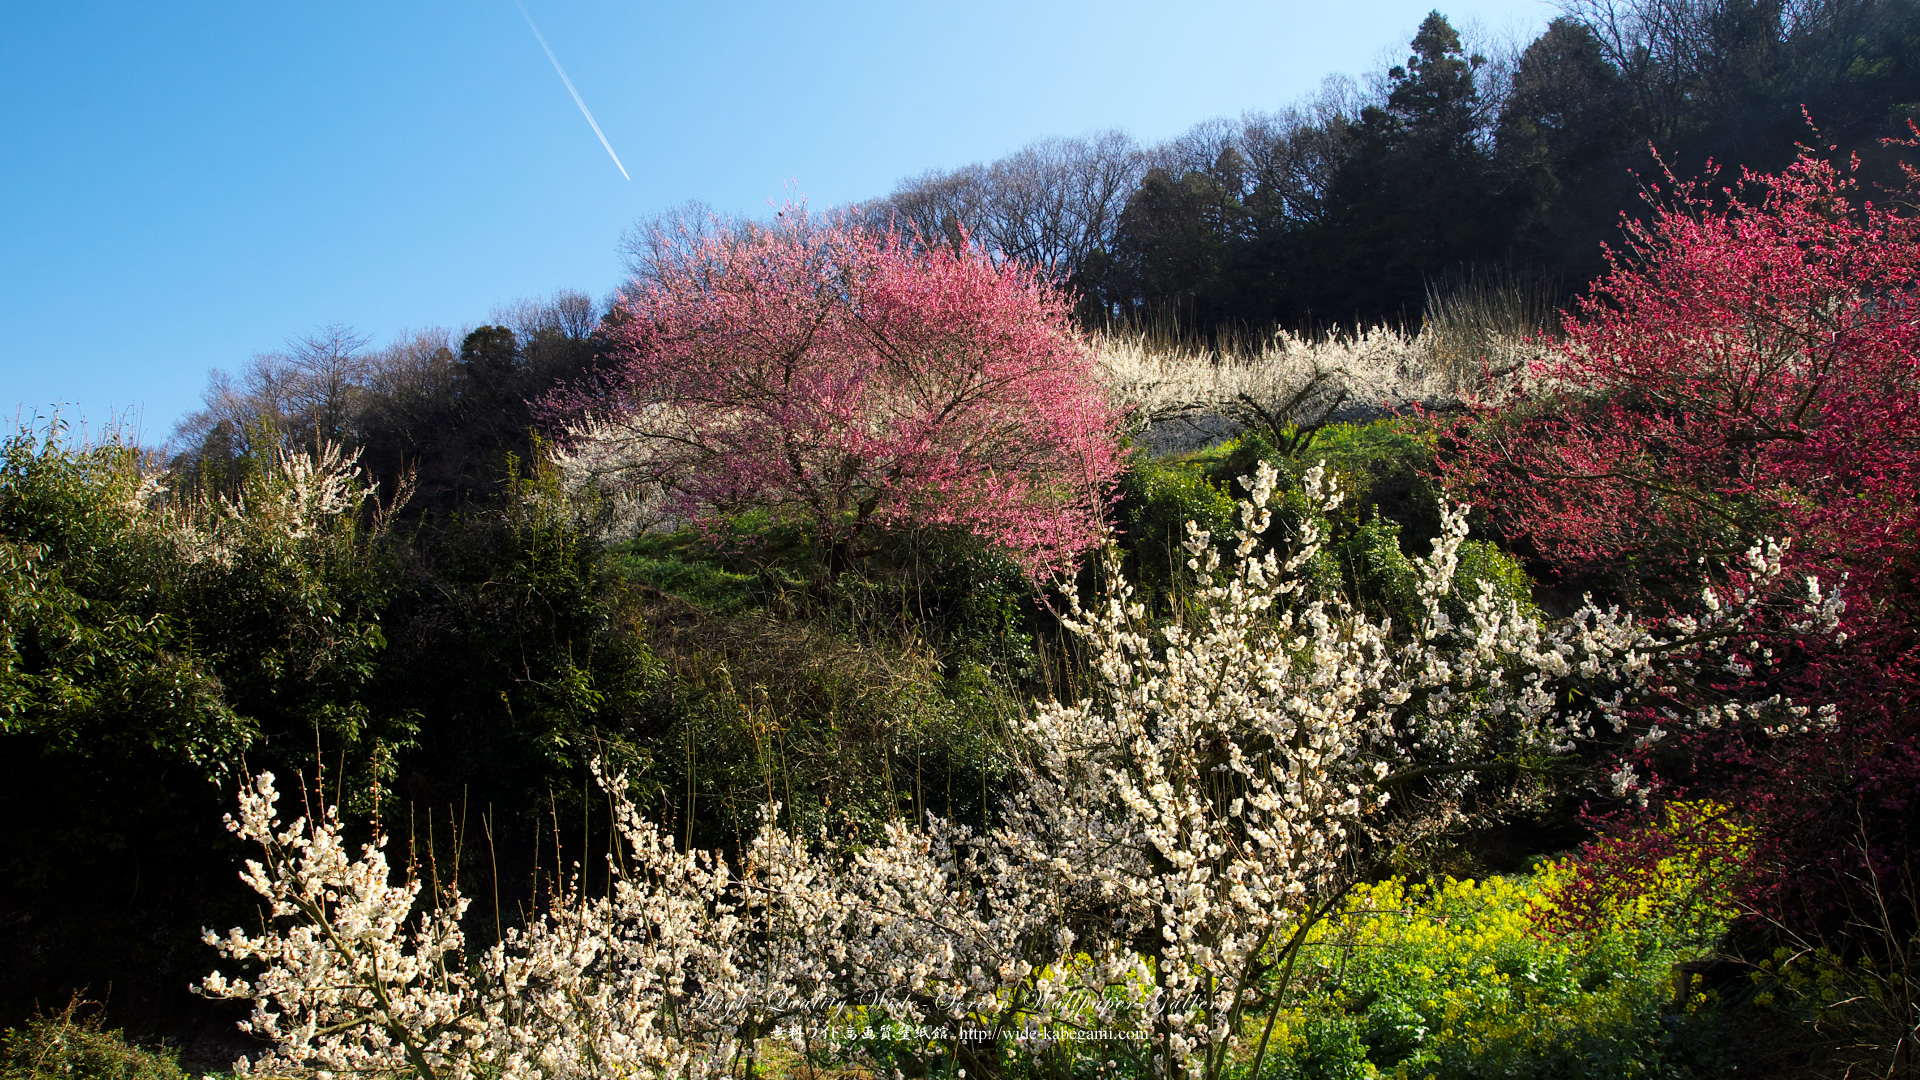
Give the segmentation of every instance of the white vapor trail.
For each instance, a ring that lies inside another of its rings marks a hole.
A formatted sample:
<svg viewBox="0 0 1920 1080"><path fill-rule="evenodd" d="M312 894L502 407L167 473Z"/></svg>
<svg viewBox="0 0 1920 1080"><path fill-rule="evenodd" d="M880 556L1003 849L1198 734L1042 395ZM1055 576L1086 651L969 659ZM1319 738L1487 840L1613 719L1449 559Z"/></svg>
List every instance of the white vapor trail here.
<svg viewBox="0 0 1920 1080"><path fill-rule="evenodd" d="M626 180L632 180L617 155L545 39L520 0L514 0L517 7L592 129Z"/></svg>

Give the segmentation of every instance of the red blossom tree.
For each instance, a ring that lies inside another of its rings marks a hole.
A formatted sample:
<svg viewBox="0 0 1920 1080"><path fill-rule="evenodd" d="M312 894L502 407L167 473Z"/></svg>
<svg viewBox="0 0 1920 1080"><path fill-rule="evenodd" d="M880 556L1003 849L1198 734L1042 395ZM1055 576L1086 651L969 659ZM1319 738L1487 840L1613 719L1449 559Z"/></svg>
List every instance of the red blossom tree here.
<svg viewBox="0 0 1920 1080"><path fill-rule="evenodd" d="M1027 266L996 262L971 244L925 246L789 205L770 228L683 242L679 256L625 294L609 332L618 366L598 387L550 398L548 407L574 421L574 442L593 442L616 459L625 483L660 494L671 513L707 525L756 508L809 526L837 574L879 533L905 528L957 529L1012 554L1033 576L1060 570L1101 537L1107 489L1121 468L1118 416L1099 384L1091 353L1070 323L1070 301Z"/></svg>
<svg viewBox="0 0 1920 1080"><path fill-rule="evenodd" d="M1882 592L1915 545L1920 389L1920 222L1862 197L1852 173L1807 151L1781 176L1743 173L1737 186L1715 193L1683 183L1647 223L1629 223L1624 251L1609 252L1611 270L1578 305L1564 342L1533 373L1548 388L1482 414L1451 471L1495 496L1503 514L1556 561L1631 557L1692 561L1697 555L1742 551L1764 533L1791 530L1802 550Z"/></svg>
<svg viewBox="0 0 1920 1080"><path fill-rule="evenodd" d="M1844 643L1810 643L1784 624L1754 639L1739 665L1702 677L1730 698L1785 692L1804 702L1839 704L1837 724L1791 733L1703 732L1638 752L1672 780L1726 794L1761 821L1756 900L1780 917L1817 917L1853 888L1913 859L1913 800L1920 790L1920 427L1920 220L1861 191L1855 161L1840 166L1804 147L1798 161L1778 176L1742 172L1737 184L1716 192L1700 184L1675 184L1647 222L1628 224L1624 249L1609 253L1610 270L1570 315L1567 336L1533 372L1537 388L1481 412L1456 429L1455 455L1443 466L1456 489L1471 489L1513 536L1528 538L1551 563L1578 576L1600 567L1631 568L1650 581L1696 585L1726 555L1769 535L1793 538L1792 579L1847 586Z"/></svg>

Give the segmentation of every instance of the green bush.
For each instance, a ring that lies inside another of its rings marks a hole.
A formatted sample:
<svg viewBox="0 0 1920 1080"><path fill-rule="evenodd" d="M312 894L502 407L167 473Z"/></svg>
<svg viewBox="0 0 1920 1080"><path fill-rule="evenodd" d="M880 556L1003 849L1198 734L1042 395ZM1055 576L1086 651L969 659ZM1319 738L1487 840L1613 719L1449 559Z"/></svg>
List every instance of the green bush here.
<svg viewBox="0 0 1920 1080"><path fill-rule="evenodd" d="M1206 465L1207 476L1225 490L1241 475L1251 475L1260 460L1266 460L1295 487L1308 469L1320 463L1346 496L1343 516L1354 525L1377 513L1408 528L1415 542L1424 542L1438 531L1440 498L1429 477L1436 450L1432 426L1415 418L1394 417L1363 423L1333 423L1317 430L1289 453L1277 448L1259 431L1251 431L1213 451Z"/></svg>
<svg viewBox="0 0 1920 1080"><path fill-rule="evenodd" d="M391 773L392 751L409 737L407 721L369 705L366 692L385 641L379 613L391 575L377 540L381 521L341 454L279 454L238 462L224 489L202 488L159 475L138 449L116 438L81 445L52 423L17 431L0 443L0 821L0 907L16 930L0 938L0 1020L20 1019L31 1004L81 985L114 985L118 1002L152 1019L183 1003L202 923L246 917L219 817L224 801L218 786L246 757L253 768L311 768L324 741L334 797L362 803Z"/></svg>
<svg viewBox="0 0 1920 1080"><path fill-rule="evenodd" d="M1291 455L1278 450L1260 432L1250 432L1188 465L1231 510L1225 489L1264 460L1274 465L1286 482L1277 502L1277 529L1295 530L1306 505L1299 489L1308 470L1318 465L1343 494L1342 505L1320 524L1329 541L1313 573L1325 586L1338 588L1375 618L1390 617L1401 627L1414 626L1422 612L1413 589L1412 555L1423 555L1438 530L1440 497L1428 477L1435 449L1431 428L1416 419L1396 417L1366 423L1327 425ZM1469 540L1460 550L1455 587L1445 606L1449 615L1460 620L1485 586L1491 586L1496 599L1531 605L1532 582L1519 560L1483 540Z"/></svg>
<svg viewBox="0 0 1920 1080"><path fill-rule="evenodd" d="M0 1080L186 1080L187 1075L170 1054L141 1048L127 1040L119 1031L103 1030L99 1016L81 1016L81 1003L77 999L58 1015L35 1017L22 1027L10 1028L0 1035Z"/></svg>
<svg viewBox="0 0 1920 1080"><path fill-rule="evenodd" d="M1118 514L1123 541L1143 559L1155 554L1181 563L1180 547L1185 538L1185 524L1190 521L1218 535L1224 535L1236 522L1236 501L1223 484L1208 475L1201 464L1138 458L1120 480Z"/></svg>
<svg viewBox="0 0 1920 1080"><path fill-rule="evenodd" d="M1374 618L1391 618L1400 628L1415 626L1424 613L1414 592L1413 556L1424 555L1438 528L1438 496L1426 475L1435 451L1431 431L1416 419L1390 418L1363 424L1332 424L1315 432L1312 440L1290 456L1279 451L1259 432L1251 432L1189 461L1139 463L1122 479L1121 521L1132 534L1122 537L1144 570L1153 568L1152 552L1177 551L1185 520L1191 519L1224 540L1236 523L1228 490L1263 460L1273 464L1285 480L1274 507L1276 541L1298 532L1307 504L1300 486L1308 470L1318 465L1343 495L1341 506L1319 522L1327 545L1309 572L1323 588L1340 591ZM1460 548L1454 588L1444 607L1455 620L1465 619L1468 605L1489 586L1496 599L1531 606L1532 582L1521 562L1485 540L1469 540Z"/></svg>
<svg viewBox="0 0 1920 1080"><path fill-rule="evenodd" d="M936 530L899 531L882 536L855 566L829 576L815 549L787 528L742 516L725 536L707 537L693 531L644 534L613 551L611 563L638 592L648 642L663 669L647 704L650 719L633 744L642 757L628 772L642 799L698 845L732 847L753 833L764 803L778 802L789 821L849 828L925 813L979 824L1005 764L1002 726L1019 708L1012 687L1033 680L1037 664L1030 621L1033 587L1010 561L970 537Z"/></svg>

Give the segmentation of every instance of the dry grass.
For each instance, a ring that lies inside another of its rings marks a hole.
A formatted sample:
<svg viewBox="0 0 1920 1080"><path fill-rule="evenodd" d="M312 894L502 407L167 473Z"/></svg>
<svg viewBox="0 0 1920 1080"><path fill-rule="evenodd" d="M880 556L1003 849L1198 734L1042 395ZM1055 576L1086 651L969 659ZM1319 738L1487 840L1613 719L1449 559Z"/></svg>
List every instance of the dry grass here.
<svg viewBox="0 0 1920 1080"><path fill-rule="evenodd" d="M1542 339L1558 333L1559 316L1553 291L1540 281L1529 282L1491 276L1469 275L1450 290L1429 286L1420 340L1432 367L1444 373L1454 386L1467 387L1514 377L1542 353Z"/></svg>

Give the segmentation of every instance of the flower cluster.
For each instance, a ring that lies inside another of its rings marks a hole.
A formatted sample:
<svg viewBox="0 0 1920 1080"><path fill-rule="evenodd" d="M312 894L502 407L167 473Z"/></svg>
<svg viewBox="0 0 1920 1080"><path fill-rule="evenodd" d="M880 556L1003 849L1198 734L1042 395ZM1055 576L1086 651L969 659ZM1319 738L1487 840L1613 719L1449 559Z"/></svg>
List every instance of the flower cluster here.
<svg viewBox="0 0 1920 1080"><path fill-rule="evenodd" d="M370 507L378 516L377 488L368 482L359 466L359 455L334 442L323 442L311 450L296 450L277 445L270 448L231 493L190 496L165 505L159 519L180 555L191 563L205 563L232 570L244 549L265 541L289 547L353 527L362 511Z"/></svg>
<svg viewBox="0 0 1920 1080"><path fill-rule="evenodd" d="M249 860L241 879L268 901L273 928L254 936L234 927L224 937L207 930L205 940L227 957L255 962L264 968L251 982L212 973L200 989L211 997L251 999L258 1004L243 1029L275 1042L274 1055L259 1062L240 1061L241 1072L290 1068L369 1076L411 1070L422 1076L461 1075L458 1051L482 1024L460 959L464 941L459 921L467 902L456 897L414 916L421 883L392 884L381 841L366 845L358 859L350 859L334 810L325 808L316 822L303 817L284 827L277 818L275 778L268 772L240 793L240 816L227 816L228 829L261 849L265 860Z"/></svg>
<svg viewBox="0 0 1920 1080"><path fill-rule="evenodd" d="M1010 554L1038 579L1100 541L1101 493L1120 470L1116 416L1101 393L1089 351L1072 328L1067 299L1030 268L996 261L973 245L919 247L900 235L878 234L843 216L822 218L790 205L772 227L743 236L689 240L673 265L628 289L605 331L617 363L602 384L553 394L544 407L563 433L566 470L612 492L636 523L652 512L709 526L750 509L806 524L837 563L858 555L876 531L929 528L963 532Z"/></svg>
<svg viewBox="0 0 1920 1080"><path fill-rule="evenodd" d="M456 1078L479 1076L535 1077L675 1074L696 1077L731 1054L734 1025L711 1020L726 1017L746 986L732 952L738 932L729 867L708 853L684 853L621 798L617 825L626 846L609 896L590 898L576 884L541 915L474 958L467 957L459 921L469 902L450 888L416 916L421 881L392 885L382 836L349 859L338 812L332 806L283 826L277 816L274 777L264 773L240 798L240 814L227 827L265 855L248 864L241 878L267 901L272 924L261 933L204 934L223 956L264 967L253 981L210 974L199 989L211 997L253 1000L256 1008L242 1027L275 1043L271 1056L239 1065L241 1071ZM623 791L621 777L607 778L610 791Z"/></svg>
<svg viewBox="0 0 1920 1080"><path fill-rule="evenodd" d="M1093 341L1101 375L1114 402L1150 443L1164 450L1177 449L1181 434L1219 435L1235 426L1279 430L1289 424L1311 426L1350 409L1374 410L1415 406L1446 408L1462 405L1462 392L1446 364L1438 362L1433 332L1409 334L1378 327L1316 340L1281 330L1251 349L1232 351L1160 346L1141 335L1107 334ZM1504 347L1530 353L1533 347L1516 343ZM1500 388L1487 384L1478 392L1494 393Z"/></svg>
<svg viewBox="0 0 1920 1080"><path fill-rule="evenodd" d="M450 895L409 923L419 886L390 887L377 842L349 863L333 815L279 829L268 782L244 796L235 831L269 853L245 878L273 903L274 929L213 939L227 955L267 966L254 983L209 977L206 992L256 1001L254 1029L278 1041L276 1064L332 1071L501 1076L700 1075L725 1066L771 1033L829 1021L853 1004L905 1026L987 1032L1128 1031L1124 1049L1157 1077L1217 1077L1240 1052L1244 1017L1268 1009L1307 932L1362 876L1361 859L1382 840L1449 825L1472 798L1492 803L1526 792L1513 778L1548 768L1602 724L1725 722L1726 703L1684 691L1696 670L1717 670L1764 588L1717 595L1708 617L1649 624L1591 606L1554 622L1487 590L1461 607L1454 578L1466 532L1465 507L1450 508L1430 554L1414 563L1423 614L1411 628L1369 618L1308 573L1322 546L1320 519L1341 497L1319 467L1304 476L1305 514L1286 554L1263 545L1277 476L1268 465L1249 479L1230 560L1193 525L1185 545L1196 586L1172 624L1154 626L1109 550L1103 594L1068 619L1088 652L1094 687L1083 701L1042 703L1024 721L1016 778L983 833L936 819L851 840L792 831L772 806L735 868L711 853L681 851L627 802L620 777L605 778L625 844L607 896L589 897L577 884L471 964L458 963L461 898ZM953 1038L959 1064L989 1075L1002 1040ZM1813 596L1805 618L1819 620L1830 597ZM1754 573L1779 571L1763 547Z"/></svg>

